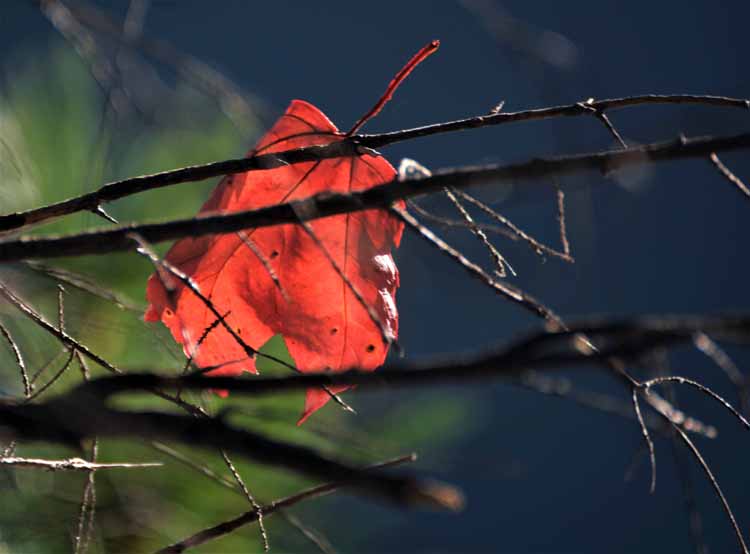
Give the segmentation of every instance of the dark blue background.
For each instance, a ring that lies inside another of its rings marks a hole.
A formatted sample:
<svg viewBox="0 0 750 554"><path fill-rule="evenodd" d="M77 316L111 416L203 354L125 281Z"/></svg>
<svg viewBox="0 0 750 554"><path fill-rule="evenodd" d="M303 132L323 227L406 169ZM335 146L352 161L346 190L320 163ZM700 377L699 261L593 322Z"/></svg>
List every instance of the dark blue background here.
<svg viewBox="0 0 750 554"><path fill-rule="evenodd" d="M749 2L603 1L534 2L506 1L501 5L518 20L565 35L576 48L576 64L564 70L532 62L492 36L475 13L456 2L170 2L154 0L144 30L213 65L280 111L294 97L313 102L345 129L376 99L399 66L429 39L440 38L441 50L418 69L367 131L390 130L484 113L503 98L508 111L600 98L647 93L705 93L750 98L747 30ZM658 440L659 480L655 496L648 495L648 467L643 463L630 483L622 478L641 442L636 424L580 408L573 404L499 385L444 390L470 399L486 423L466 434L443 464L429 463L439 476L465 488L469 508L459 516L402 512L358 501L331 499L323 501L340 516L332 520L328 510L318 523L343 551L392 552L650 552L690 550L687 523L669 441ZM593 175L561 182L569 192L568 219L576 266L541 261L519 244L500 244L520 275L515 281L564 315L714 312L749 309L747 240L750 229L750 204L704 160L661 164L619 180ZM475 350L508 339L538 322L484 288L409 234L397 256L403 279L400 291L401 339L410 357ZM507 161L613 147L611 136L591 117L509 125L397 144L383 152L394 163L406 155L434 168L465 164ZM690 107L641 107L609 114L630 144L691 135L748 131L750 113L733 109ZM688 392L682 395L695 414L720 426L718 441L697 440L718 476L745 532L750 521L748 436L707 401ZM553 196L547 187L522 185L505 198L499 189L480 192L514 221L541 238L556 241ZM3 2L0 53L25 44L56 40L52 27L24 2ZM717 499L691 460L707 540L713 552L737 551L735 540ZM676 359L675 372L698 378L735 400L720 373L702 358L686 354ZM590 387L628 397L604 378L573 372L571 378ZM721 157L736 173L750 181L750 163L746 151ZM484 260L481 248L462 234L449 235L473 259ZM99 2L121 18L127 2ZM733 350L740 365L750 362L747 352ZM376 403L366 413L378 427Z"/></svg>

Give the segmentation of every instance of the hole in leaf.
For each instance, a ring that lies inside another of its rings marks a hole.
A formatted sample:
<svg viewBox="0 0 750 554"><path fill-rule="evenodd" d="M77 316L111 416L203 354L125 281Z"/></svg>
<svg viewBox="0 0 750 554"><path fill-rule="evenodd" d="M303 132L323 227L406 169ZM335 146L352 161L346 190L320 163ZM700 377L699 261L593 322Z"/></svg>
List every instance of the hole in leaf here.
<svg viewBox="0 0 750 554"><path fill-rule="evenodd" d="M338 330L338 329L334 327L334 328L331 329L330 334L333 335L337 334Z"/></svg>
<svg viewBox="0 0 750 554"><path fill-rule="evenodd" d="M272 259L277 258L279 254L278 251L275 250L271 253L270 258Z"/></svg>
<svg viewBox="0 0 750 554"><path fill-rule="evenodd" d="M373 344L369 344L366 348L366 351L369 353L373 352L375 350L375 346Z"/></svg>

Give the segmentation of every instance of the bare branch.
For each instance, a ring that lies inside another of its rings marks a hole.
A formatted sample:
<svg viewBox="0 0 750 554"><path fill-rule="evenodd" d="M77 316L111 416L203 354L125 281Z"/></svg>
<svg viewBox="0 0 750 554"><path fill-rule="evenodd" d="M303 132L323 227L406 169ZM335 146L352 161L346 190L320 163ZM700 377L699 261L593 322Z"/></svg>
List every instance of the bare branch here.
<svg viewBox="0 0 750 554"><path fill-rule="evenodd" d="M492 165L480 167L438 171L429 177L396 181L349 194L322 193L309 198L253 210L221 214L210 214L164 223L133 225L60 237L28 237L0 242L0 261L110 253L132 248L131 234L136 233L149 242L160 242L184 237L233 232L248 228L256 228L298 222L297 211L308 203L314 205L313 219L376 208L387 208L397 200L428 193L449 186L462 187L534 180L597 170L605 174L614 170L670 160L704 157L711 152L750 148L750 133L731 136L695 138L656 143L620 150L551 158L542 158L512 165ZM142 184L155 181L178 182L180 177L206 178L204 166L133 179ZM232 170L222 166L221 174L247 170L240 166L257 157L218 163L228 165ZM16 215L0 216L0 229L5 228L3 222L25 217ZM320 148L341 147L344 141Z"/></svg>
<svg viewBox="0 0 750 554"><path fill-rule="evenodd" d="M360 154L362 148L373 149L403 141L437 134L513 122L590 114L592 109L599 113L609 110L644 104L703 104L750 109L750 100L713 96L675 95L645 95L624 98L592 101L563 106L518 112L504 112L377 135L355 135L327 145L306 147L294 150L198 165L109 183L90 193L36 209L0 216L0 232L13 230L75 212L96 210L102 204L144 191L176 184L254 170L275 168L295 163ZM712 151L718 151L726 148L717 148Z"/></svg>
<svg viewBox="0 0 750 554"><path fill-rule="evenodd" d="M648 450L651 472L650 492L653 494L655 492L656 484L656 460L654 444L651 438L640 408L638 397L639 387L632 387L632 397L633 407L642 432L643 437Z"/></svg>
<svg viewBox="0 0 750 554"><path fill-rule="evenodd" d="M85 438L94 436L182 442L191 446L232 451L263 464L283 468L328 481L345 481L357 491L404 506L459 510L463 503L461 493L451 486L397 475L380 475L330 459L308 448L274 440L247 430L235 427L222 420L159 412L139 412L118 410L105 407L98 396L88 396L82 403L80 395L73 393L39 404L0 404L0 414L4 432L25 440L76 444Z"/></svg>
<svg viewBox="0 0 750 554"><path fill-rule="evenodd" d="M132 311L142 311L142 307L134 303L115 292L104 287L97 283L91 278L85 275L79 274L63 268L47 265L43 263L31 260L27 260L22 262L24 266L49 278L66 284L76 289L113 303L115 306Z"/></svg>
<svg viewBox="0 0 750 554"><path fill-rule="evenodd" d="M16 363L20 370L21 378L24 390L24 396L27 398L31 397L33 386L29 378L24 359L21 352L9 331L1 322L0 324L0 334L2 334L10 346L16 360Z"/></svg>
<svg viewBox="0 0 750 554"><path fill-rule="evenodd" d="M173 68L178 75L192 86L202 91L209 97L215 99L224 112L241 131L246 131L249 125L256 117L254 106L264 103L260 98L254 97L248 99L249 95L223 74L196 58L180 51L167 41L139 34L127 37L129 45L138 49L150 58ZM105 12L90 4L77 3L69 7L80 22L99 32L111 35L113 39L120 41L125 39L120 24L109 17Z"/></svg>
<svg viewBox="0 0 750 554"><path fill-rule="evenodd" d="M230 335L235 342L242 348L249 359L253 359L257 356L270 360L294 372L298 371L296 367L281 359L276 356L260 352L248 344L226 321L211 300L202 293L196 283L184 272L166 260L159 258L146 242L134 232L130 237L132 241L138 245L138 251L152 262L157 271L165 271L170 275L176 278L193 294L198 298L217 319L222 326ZM327 387L322 387L334 401L347 411L355 413L353 409Z"/></svg>
<svg viewBox="0 0 750 554"><path fill-rule="evenodd" d="M560 239L563 249L563 254L568 257L570 261L572 261L570 245L567 234L565 214L565 192L556 185L557 201L559 229Z"/></svg>
<svg viewBox="0 0 750 554"><path fill-rule="evenodd" d="M427 210L412 199L407 201L407 205L410 210L415 212L427 220L442 226L454 228L456 227L463 228L470 228L471 226L464 220L452 219L439 216ZM514 233L502 227L495 225L491 225L475 222L476 226L484 231L499 234L511 240L515 241L519 239Z"/></svg>
<svg viewBox="0 0 750 554"><path fill-rule="evenodd" d="M46 391L60 379L70 366L74 358L76 352L74 348L69 348L69 356L65 362L49 381L42 386L31 395L27 397L26 401L34 400Z"/></svg>
<svg viewBox="0 0 750 554"><path fill-rule="evenodd" d="M163 463L96 463L87 461L80 458L73 458L58 460L18 457L0 457L0 465L5 466L36 468L52 471L60 471L64 470L73 471L86 471L88 472L103 469L135 469L155 467L161 467Z"/></svg>
<svg viewBox="0 0 750 554"><path fill-rule="evenodd" d="M593 98L580 103L580 105L583 109L587 110L603 124L608 131L619 144L623 148L627 148L628 146L620 134L611 122L603 109L593 108L594 100Z"/></svg>
<svg viewBox="0 0 750 554"><path fill-rule="evenodd" d="M238 517L204 530L158 551L158 554L175 554L184 552L190 548L195 547L228 534L240 527L258 520L255 511L248 511ZM347 484L342 482L333 482L316 486L291 496L276 501L263 507L263 513L268 516L275 512L307 500L328 494ZM416 455L412 454L370 466L364 469L369 471L391 467L407 462L412 462L416 460Z"/></svg>
<svg viewBox="0 0 750 554"><path fill-rule="evenodd" d="M700 452L685 432L679 427L673 424L673 428L683 442L688 448L703 470L707 477L721 503L724 510L731 524L740 547L743 554L748 554L748 550L743 535L729 504L709 466L705 461ZM669 420L668 416L665 416Z"/></svg>
<svg viewBox="0 0 750 554"><path fill-rule="evenodd" d="M244 495L252 507L257 519L264 550L264 552L269 552L269 541L264 522L262 506L257 501L246 485L239 472L225 450L220 450L221 456Z"/></svg>
<svg viewBox="0 0 750 554"><path fill-rule="evenodd" d="M723 371L734 386L736 388L742 410L746 415L750 415L750 382L740 370L730 356L714 341L709 336L704 333L697 333L694 338L694 343L697 349L703 353L708 357Z"/></svg>
<svg viewBox="0 0 750 554"><path fill-rule="evenodd" d="M96 493L95 470L91 469L88 473L85 485L83 490L76 533L74 539L74 554L85 554L93 529L96 505ZM99 445L98 438L94 438L91 449L91 463L96 463L98 456Z"/></svg>
<svg viewBox="0 0 750 554"><path fill-rule="evenodd" d="M746 429L750 430L750 422L732 406L729 402L709 388L693 380L678 376L665 376L650 379L641 383L647 392L652 386L667 383L672 383L688 385L707 395L716 401L724 407L734 416L735 416Z"/></svg>
<svg viewBox="0 0 750 554"><path fill-rule="evenodd" d="M452 359L425 364L392 363L375 373L353 369L340 373L312 373L275 378L265 377L241 378L221 376L208 377L198 374L176 377L131 373L117 377L105 377L80 385L78 394L95 397L101 400L109 395L130 390L148 390L154 387L201 390L210 389L227 389L237 394L261 395L323 386L354 385L361 387L408 386L424 386L445 383L466 383L494 378L517 378L530 369L543 369L607 364L612 357L617 356L635 359L656 348L689 342L698 329L731 340L750 342L750 315L709 318L676 317L672 318L642 318L596 324L587 322L569 325L566 330L544 331L514 342L501 350L478 355L472 358ZM603 343L597 351L583 351L577 347L577 337L583 334Z"/></svg>
<svg viewBox="0 0 750 554"><path fill-rule="evenodd" d="M304 218L300 217L299 223L321 252L331 266L367 314L371 321L379 330L383 344L387 347L393 344L398 348L393 331L383 322L372 306L368 303L359 290L349 278L333 257L326 246L318 237L315 233L313 228Z"/></svg>
<svg viewBox="0 0 750 554"><path fill-rule="evenodd" d="M540 242L529 235L507 218L476 198L467 194L463 191L457 190L458 195L477 207L493 219L499 222L510 230L512 234L528 243L539 255L546 253L550 255L572 263L573 259L569 253L569 244L568 251L560 252ZM559 212L561 204L559 194L563 193L559 190L558 199L558 217L562 214L560 221L561 229L561 239L565 248L567 241L564 225L564 205L563 212Z"/></svg>
<svg viewBox="0 0 750 554"><path fill-rule="evenodd" d="M560 322L560 318L540 302L523 291L507 283L495 280L480 267L469 260L459 252L446 243L418 221L406 211L392 206L391 211L420 236L463 267L473 276L506 298L519 305L536 315L554 322Z"/></svg>
<svg viewBox="0 0 750 554"><path fill-rule="evenodd" d="M281 284L279 279L269 260L250 238L247 233L241 231L237 233L238 236L249 250L256 256L263 266L267 273L282 296L286 301L290 300L287 293Z"/></svg>
<svg viewBox="0 0 750 554"><path fill-rule="evenodd" d="M750 188L725 165L718 157L715 152L712 152L709 157L710 160L716 169L728 180L737 187L737 189L747 197L750 198Z"/></svg>
<svg viewBox="0 0 750 554"><path fill-rule="evenodd" d="M509 263L489 240L487 236L481 228L479 228L473 218L456 196L460 191L452 187L444 189L446 195L458 210L471 231L482 243L487 249L494 260L497 267L496 272L499 277L504 278L506 275L506 266L511 273L515 276L516 274L512 267Z"/></svg>

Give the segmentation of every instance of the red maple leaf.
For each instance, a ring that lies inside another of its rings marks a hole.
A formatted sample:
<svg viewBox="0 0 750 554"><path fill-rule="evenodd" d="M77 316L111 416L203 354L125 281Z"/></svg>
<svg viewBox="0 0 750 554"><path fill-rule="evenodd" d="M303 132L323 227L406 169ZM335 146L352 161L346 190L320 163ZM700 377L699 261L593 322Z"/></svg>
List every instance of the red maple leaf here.
<svg viewBox="0 0 750 554"><path fill-rule="evenodd" d="M390 339L398 336L398 318L394 296L400 279L390 250L399 245L404 225L383 210L369 210L314 220L304 224L287 224L242 232L183 239L173 245L165 260L190 277L225 320L239 338L256 350L277 333L282 335L299 372L338 371L354 367L373 371L385 361ZM361 190L393 180L397 172L385 158L367 153L349 157L333 158L228 176L221 181L199 213L248 210L300 199L325 191L344 193ZM255 361L224 325L218 325L215 313L192 291L182 283L171 283L167 292L163 278L155 273L148 281L146 321L162 321L198 367L221 366L209 375L236 375L244 371L256 373ZM345 135L315 106L297 99L247 156L265 154L309 146L330 144L354 133L369 119L377 114L403 79L423 59L438 47L437 40L423 48L396 76L379 102ZM329 400L330 394L343 391L346 387L331 390L309 389L300 423Z"/></svg>

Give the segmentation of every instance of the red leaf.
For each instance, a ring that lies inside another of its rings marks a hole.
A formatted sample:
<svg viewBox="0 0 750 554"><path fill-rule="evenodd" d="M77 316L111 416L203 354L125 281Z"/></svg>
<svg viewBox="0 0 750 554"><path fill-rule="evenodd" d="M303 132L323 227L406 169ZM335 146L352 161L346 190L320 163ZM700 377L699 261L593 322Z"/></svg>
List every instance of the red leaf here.
<svg viewBox="0 0 750 554"><path fill-rule="evenodd" d="M256 350L275 334L282 335L299 371L337 371L352 367L373 370L383 364L388 347L382 335L398 336L398 318L394 295L400 279L390 250L399 245L404 225L382 210L369 210L310 221L307 227L292 224L249 230L243 236L236 233L178 240L165 259L192 278L227 322L244 341ZM325 191L346 192L361 190L393 180L397 172L383 157L366 154L353 157L336 158L226 176L199 212L227 212L252 209L303 198ZM255 362L222 325L215 325L216 317L201 299L180 282L168 283L168 291L156 273L148 280L146 321L162 321L198 367L222 366L208 373L212 375L235 375L245 371L256 373ZM344 134L315 106L296 99L249 155L264 154L343 140ZM330 395L321 389L309 389L300 423L329 400ZM414 66L438 47L432 42L413 58L386 90L385 100ZM383 99L355 125L353 132L382 107Z"/></svg>

